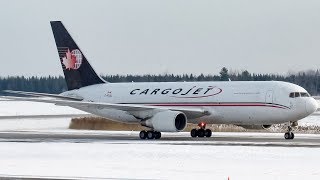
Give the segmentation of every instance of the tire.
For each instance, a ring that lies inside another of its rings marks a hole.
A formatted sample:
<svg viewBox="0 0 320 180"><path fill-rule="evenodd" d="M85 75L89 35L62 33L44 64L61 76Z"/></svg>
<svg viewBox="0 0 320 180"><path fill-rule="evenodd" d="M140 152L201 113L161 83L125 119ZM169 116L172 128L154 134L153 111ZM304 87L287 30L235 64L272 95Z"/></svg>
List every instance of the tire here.
<svg viewBox="0 0 320 180"><path fill-rule="evenodd" d="M284 134L284 138L287 139L291 139L291 137L290 132L289 134L288 132Z"/></svg>
<svg viewBox="0 0 320 180"><path fill-rule="evenodd" d="M160 139L161 137L161 132L154 132L155 138L156 139Z"/></svg>
<svg viewBox="0 0 320 180"><path fill-rule="evenodd" d="M199 129L198 132L198 137L204 137L205 135L205 130L203 129Z"/></svg>
<svg viewBox="0 0 320 180"><path fill-rule="evenodd" d="M140 139L146 139L147 137L147 132L145 131L140 131L139 135Z"/></svg>
<svg viewBox="0 0 320 180"><path fill-rule="evenodd" d="M194 138L197 137L197 133L198 135L197 130L198 129L192 129L190 133L192 135L190 136Z"/></svg>
<svg viewBox="0 0 320 180"><path fill-rule="evenodd" d="M291 133L291 138L289 139L294 139L295 136L294 133Z"/></svg>
<svg viewBox="0 0 320 180"><path fill-rule="evenodd" d="M210 129L206 129L205 132L205 136L207 137L211 137L212 135L212 131Z"/></svg>
<svg viewBox="0 0 320 180"><path fill-rule="evenodd" d="M147 138L150 139L154 139L155 137L155 133L152 131L147 131Z"/></svg>

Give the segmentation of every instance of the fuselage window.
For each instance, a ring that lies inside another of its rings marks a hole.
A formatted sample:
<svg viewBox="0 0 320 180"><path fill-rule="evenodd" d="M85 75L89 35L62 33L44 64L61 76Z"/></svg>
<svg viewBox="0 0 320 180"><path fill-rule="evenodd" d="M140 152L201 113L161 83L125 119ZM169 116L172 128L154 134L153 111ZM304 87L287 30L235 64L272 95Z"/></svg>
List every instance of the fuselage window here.
<svg viewBox="0 0 320 180"><path fill-rule="evenodd" d="M290 93L289 96L290 98L294 98L294 93Z"/></svg>
<svg viewBox="0 0 320 180"><path fill-rule="evenodd" d="M295 97L300 97L300 93L299 92L295 92Z"/></svg>

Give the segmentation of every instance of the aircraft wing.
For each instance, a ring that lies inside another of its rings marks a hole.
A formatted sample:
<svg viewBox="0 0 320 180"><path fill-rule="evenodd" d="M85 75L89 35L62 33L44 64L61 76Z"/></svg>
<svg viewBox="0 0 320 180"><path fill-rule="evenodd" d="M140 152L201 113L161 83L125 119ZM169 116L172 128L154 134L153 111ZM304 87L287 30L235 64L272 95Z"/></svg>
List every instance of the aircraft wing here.
<svg viewBox="0 0 320 180"><path fill-rule="evenodd" d="M37 102L52 103L61 106L68 106L76 108L79 107L91 108L102 109L112 109L121 110L133 113L139 111L148 111L153 110L160 111L169 110L176 111L180 111L186 114L188 118L193 119L193 118L197 118L211 114L209 112L200 108L195 108L197 109L191 108L167 107L151 106L147 105L125 104L104 103L100 102L75 101L71 100L47 99L49 98L32 98L24 97L6 96L2 96L2 98L13 100L26 101Z"/></svg>
<svg viewBox="0 0 320 180"><path fill-rule="evenodd" d="M7 90L3 90L3 92L4 92L12 94L16 94L28 96L41 97L48 97L62 99L66 100L81 101L83 100L83 98L77 97L68 97L56 94L41 93L33 92L19 91Z"/></svg>

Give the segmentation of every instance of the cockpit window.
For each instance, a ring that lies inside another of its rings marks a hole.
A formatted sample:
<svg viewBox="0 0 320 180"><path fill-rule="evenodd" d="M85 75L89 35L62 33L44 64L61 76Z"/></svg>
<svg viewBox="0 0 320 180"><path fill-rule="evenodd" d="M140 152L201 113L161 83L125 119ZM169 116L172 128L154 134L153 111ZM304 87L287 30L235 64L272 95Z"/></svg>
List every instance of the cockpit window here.
<svg viewBox="0 0 320 180"><path fill-rule="evenodd" d="M291 92L289 95L290 98L303 97L311 97L309 96L311 95L306 92Z"/></svg>
<svg viewBox="0 0 320 180"><path fill-rule="evenodd" d="M289 96L290 98L294 98L294 93L293 92L289 94Z"/></svg>
<svg viewBox="0 0 320 180"><path fill-rule="evenodd" d="M301 92L301 97L310 97L310 95L309 94L305 92Z"/></svg>

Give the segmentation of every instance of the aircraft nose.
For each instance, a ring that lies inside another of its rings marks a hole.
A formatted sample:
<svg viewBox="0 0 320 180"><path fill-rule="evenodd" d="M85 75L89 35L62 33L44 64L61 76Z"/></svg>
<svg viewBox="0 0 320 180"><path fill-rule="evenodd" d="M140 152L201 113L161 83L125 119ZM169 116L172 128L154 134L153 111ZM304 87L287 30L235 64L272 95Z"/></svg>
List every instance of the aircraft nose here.
<svg viewBox="0 0 320 180"><path fill-rule="evenodd" d="M306 102L306 110L308 114L312 114L314 112L318 109L318 102L313 98L309 98Z"/></svg>

